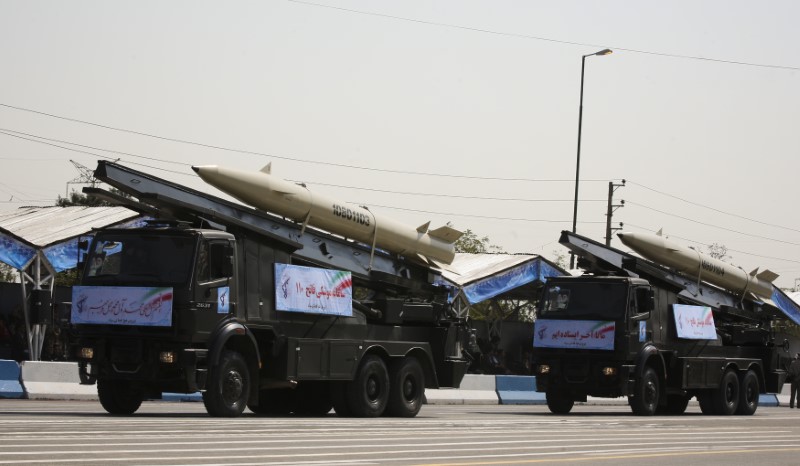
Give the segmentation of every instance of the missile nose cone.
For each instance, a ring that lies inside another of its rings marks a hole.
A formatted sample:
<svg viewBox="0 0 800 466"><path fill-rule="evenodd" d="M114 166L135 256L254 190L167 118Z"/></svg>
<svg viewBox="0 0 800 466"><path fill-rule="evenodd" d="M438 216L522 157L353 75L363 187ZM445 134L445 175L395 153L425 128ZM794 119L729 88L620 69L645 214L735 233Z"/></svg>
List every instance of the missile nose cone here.
<svg viewBox="0 0 800 466"><path fill-rule="evenodd" d="M198 166L192 166L191 169L197 173L199 173L200 169L200 167Z"/></svg>

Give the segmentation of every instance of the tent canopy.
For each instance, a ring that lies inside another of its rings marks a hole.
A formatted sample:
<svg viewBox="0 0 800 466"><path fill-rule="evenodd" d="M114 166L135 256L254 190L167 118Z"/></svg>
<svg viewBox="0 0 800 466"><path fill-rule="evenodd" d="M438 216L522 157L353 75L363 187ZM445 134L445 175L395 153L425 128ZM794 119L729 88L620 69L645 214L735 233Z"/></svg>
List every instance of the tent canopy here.
<svg viewBox="0 0 800 466"><path fill-rule="evenodd" d="M442 276L445 280L459 289L472 305L490 299L498 297L510 299L534 299L540 286L550 277L568 275L565 270L540 256L527 254L481 254L457 253L453 262L443 271Z"/></svg>
<svg viewBox="0 0 800 466"><path fill-rule="evenodd" d="M55 271L59 272L76 267L78 256L78 241L81 236L90 233L93 229L106 227L129 222L138 218L140 214L125 207L88 207L84 206L54 207L29 207L7 212L0 213L0 261L17 269L24 269L36 255L40 249Z"/></svg>

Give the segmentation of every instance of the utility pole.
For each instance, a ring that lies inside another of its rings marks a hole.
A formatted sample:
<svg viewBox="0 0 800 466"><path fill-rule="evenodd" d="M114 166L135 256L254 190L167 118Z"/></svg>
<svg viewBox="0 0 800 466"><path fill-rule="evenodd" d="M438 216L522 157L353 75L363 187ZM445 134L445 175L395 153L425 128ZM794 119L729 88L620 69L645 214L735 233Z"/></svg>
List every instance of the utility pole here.
<svg viewBox="0 0 800 466"><path fill-rule="evenodd" d="M610 246L613 231L617 231L622 229L623 223L620 223L620 228L612 228L611 225L613 213L618 209L624 206L624 200L621 200L619 204L613 204L613 193L620 187L625 187L625 180L623 179L620 184L616 184L613 182L609 182L608 189L607 221L606 224L606 246Z"/></svg>
<svg viewBox="0 0 800 466"><path fill-rule="evenodd" d="M87 184L93 187L96 185L97 181L94 177L94 171L83 165L73 160L69 160L80 174L78 177L66 183L66 187L65 198L69 199L69 186L72 184Z"/></svg>

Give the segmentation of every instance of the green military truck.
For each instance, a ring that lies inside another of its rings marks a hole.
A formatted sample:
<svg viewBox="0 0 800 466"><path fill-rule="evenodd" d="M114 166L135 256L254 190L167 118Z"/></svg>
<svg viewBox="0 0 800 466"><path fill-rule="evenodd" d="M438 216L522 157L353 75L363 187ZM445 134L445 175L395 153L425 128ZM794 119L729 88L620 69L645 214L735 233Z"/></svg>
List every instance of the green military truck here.
<svg viewBox="0 0 800 466"><path fill-rule="evenodd" d="M82 279L73 290L70 325L82 383L97 383L100 402L108 413L125 415L136 412L143 400L161 398L163 392L200 393L210 416L239 416L246 407L258 415L283 414L323 415L332 409L342 416L372 417L383 415L413 417L420 411L425 388L458 387L468 364L461 347L469 335L464 316L456 315L448 304L448 290L433 285L437 270L312 228L302 231L300 225L112 163L100 162L94 176L131 197L87 187L85 192L143 212L154 219L139 228L97 230L88 246Z"/></svg>

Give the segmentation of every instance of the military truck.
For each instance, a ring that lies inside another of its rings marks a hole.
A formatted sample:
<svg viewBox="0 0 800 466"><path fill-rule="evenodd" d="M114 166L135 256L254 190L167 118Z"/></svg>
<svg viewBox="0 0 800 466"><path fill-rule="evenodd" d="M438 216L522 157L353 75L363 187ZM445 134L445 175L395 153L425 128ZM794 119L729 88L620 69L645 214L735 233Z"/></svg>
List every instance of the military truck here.
<svg viewBox="0 0 800 466"><path fill-rule="evenodd" d="M460 346L470 337L464 316L456 315L448 304L448 290L433 285L438 269L216 197L117 164L100 161L94 175L126 195L85 187L86 193L140 211L151 219L139 227L97 230L87 248L80 284L73 289L70 329L82 383L96 384L100 401L107 413L125 415L136 413L143 400L161 398L163 392L200 393L210 416L238 417L246 407L258 415L282 414L323 415L333 408L339 416L416 416L423 402L425 388L458 387L468 364Z"/></svg>
<svg viewBox="0 0 800 466"><path fill-rule="evenodd" d="M776 332L778 322L791 322L799 315L797 305L783 300L779 289L773 299L763 299L718 288L655 263L598 243L588 238L565 231L559 241L579 257L578 264L587 272L582 276L550 278L546 284L537 311L533 342L537 391L545 393L550 412L568 414L576 402L586 401L588 397L627 397L633 413L643 415L683 413L692 397L696 397L703 413L722 415L752 415L758 407L760 394L781 392L790 356L790 338Z"/></svg>

